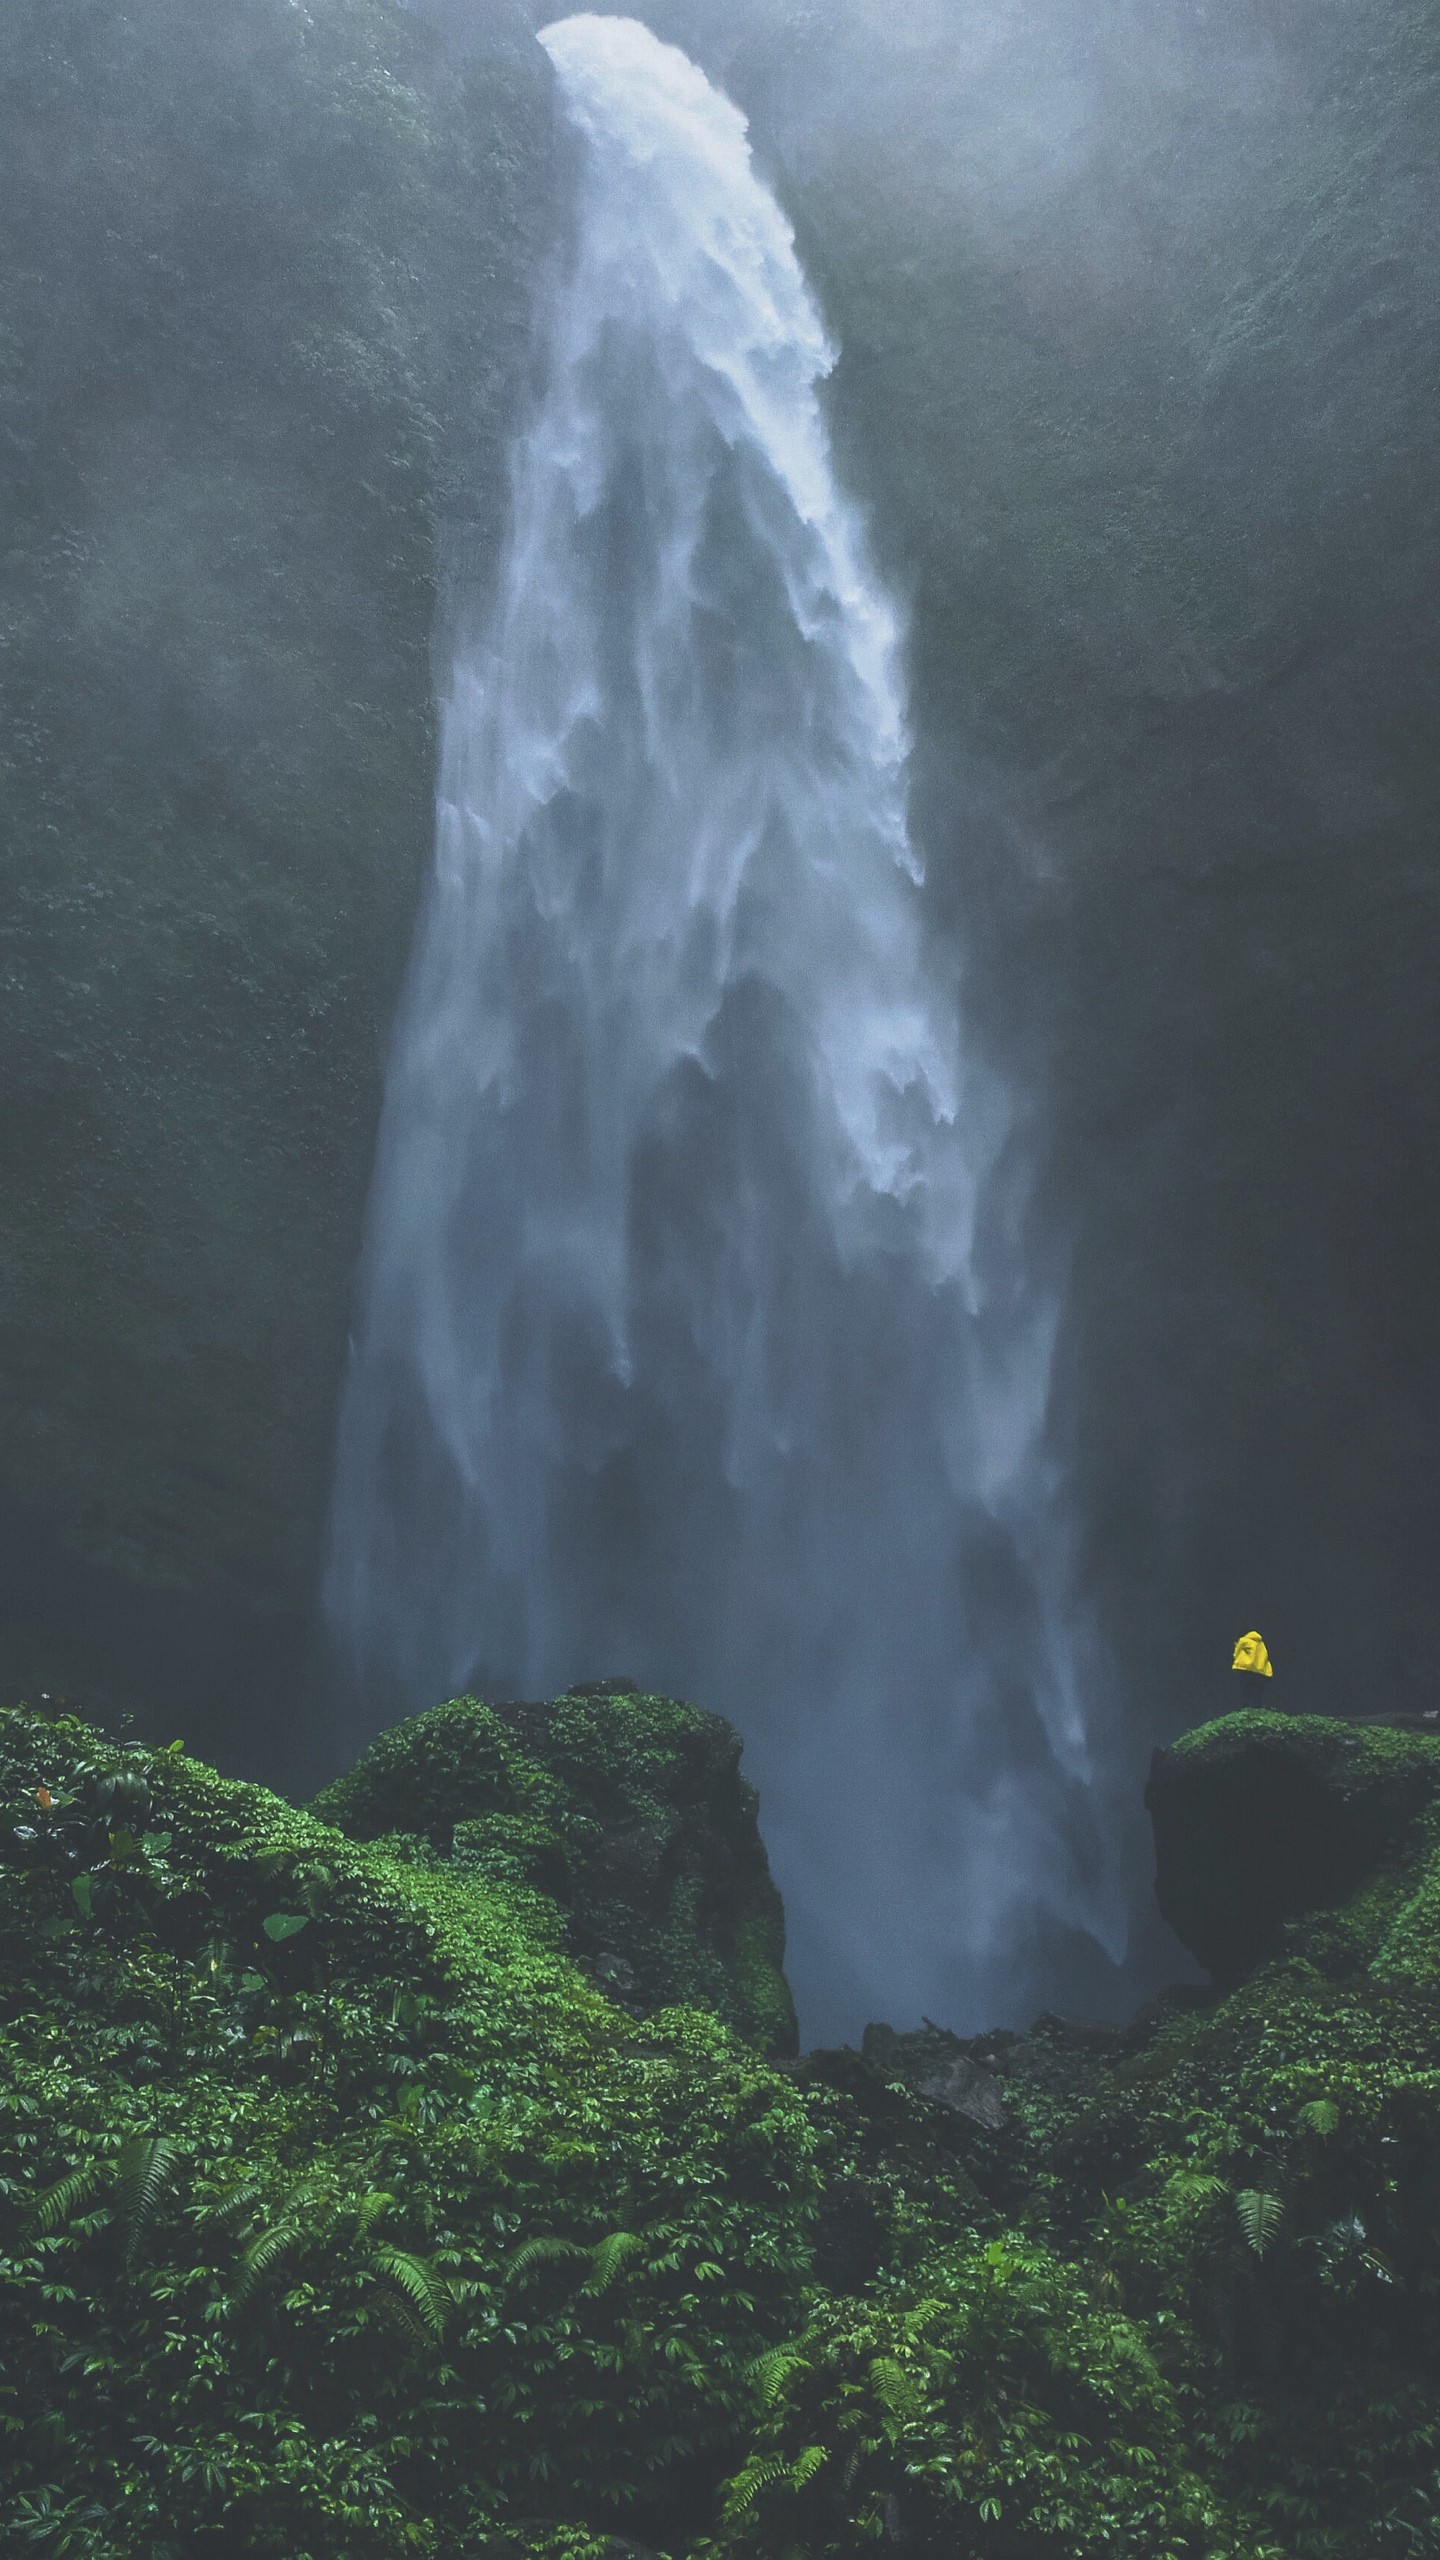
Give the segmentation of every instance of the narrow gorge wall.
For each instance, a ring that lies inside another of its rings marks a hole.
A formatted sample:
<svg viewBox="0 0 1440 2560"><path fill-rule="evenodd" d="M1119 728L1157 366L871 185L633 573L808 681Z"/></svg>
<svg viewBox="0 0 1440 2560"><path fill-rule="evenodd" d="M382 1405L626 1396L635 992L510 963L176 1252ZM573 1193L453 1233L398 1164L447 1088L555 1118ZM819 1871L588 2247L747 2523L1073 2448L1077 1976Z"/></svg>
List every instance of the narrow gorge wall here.
<svg viewBox="0 0 1440 2560"><path fill-rule="evenodd" d="M873 551L910 610L919 835L937 933L967 917L966 1007L1002 1065L1049 1099L1036 1194L1050 1233L1072 1238L1073 1361L1066 1384L1088 1558L1134 1702L1135 1750L1222 1703L1232 1634L1259 1620L1296 1704L1405 1703L1440 1673L1432 1450L1440 1427L1436 826L1440 818L1435 225L1440 117L1435 17L1416 0L1035 0L1032 8L661 0L644 14L739 99L842 354L827 400L843 480L869 495ZM222 12L140 0L121 18L81 0L12 0L0 26L3 873L0 1684L184 1701L183 1730L284 1773L386 1039L431 832L437 529L470 489L453 556L493 559L535 273L552 237L551 103L537 5L244 0Z"/></svg>
<svg viewBox="0 0 1440 2560"><path fill-rule="evenodd" d="M1232 1632L1260 1620L1295 1705L1325 1708L1427 1701L1440 1678L1433 1453L1440 1426L1440 1060L1432 998L1440 965L1439 478L1433 381L1440 289L1430 243L1440 205L1440 36L1427 8L1282 0L1038 0L1023 9L849 0L842 9L661 0L653 23L693 49L748 107L843 354L831 388L840 456L870 495L880 562L911 600L921 834L938 924L965 922L968 1008L994 1052L1042 1094L1049 1139L1036 1202L1047 1226L1072 1238L1073 1428L1090 1565L1137 1717L1136 1741L1225 1707Z"/></svg>
<svg viewBox="0 0 1440 2560"><path fill-rule="evenodd" d="M504 523L504 451L529 341L533 273L552 226L547 70L519 6L485 0L446 30L380 0L239 0L221 10L144 0L120 14L82 0L14 0L1 25L0 675L5 1001L0 1010L0 1177L6 1202L0 1280L0 1689L72 1689L98 1709L136 1702L255 1765L283 1767L303 1654L348 1304L390 1015L432 826L432 660L441 537L482 565Z"/></svg>

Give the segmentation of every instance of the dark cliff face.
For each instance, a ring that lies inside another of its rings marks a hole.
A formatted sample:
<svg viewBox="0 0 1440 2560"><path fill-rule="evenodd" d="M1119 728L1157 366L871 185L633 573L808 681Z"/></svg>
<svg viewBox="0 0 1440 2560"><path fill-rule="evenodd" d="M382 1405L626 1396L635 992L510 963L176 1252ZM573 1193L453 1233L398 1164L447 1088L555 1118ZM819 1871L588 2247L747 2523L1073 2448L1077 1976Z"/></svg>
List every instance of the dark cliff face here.
<svg viewBox="0 0 1440 2560"><path fill-rule="evenodd" d="M480 577L503 527L506 445L528 346L534 269L552 228L547 68L512 0L484 0L451 44L391 0L240 0L217 11L149 0L120 13L79 0L16 0L1 25L0 481L3 485L0 861L7 961L0 1039L5 1227L0 1275L1 1689L75 1686L101 1704L187 1693L255 1764L284 1767L388 1024L432 827L432 658L443 549Z"/></svg>
<svg viewBox="0 0 1440 2560"><path fill-rule="evenodd" d="M1287 1684L1317 1707L1425 1699L1440 1668L1434 1547L1440 1095L1432 997L1440 951L1435 346L1436 19L1418 0L982 10L656 0L649 22L692 49L745 103L842 349L830 401L845 470L911 612L917 806L938 930L955 935L982 1035L1038 1096L1031 1252L1065 1267L1072 1316L1062 1392L1089 1555L1136 1711L1135 1755L1216 1705L1235 1628L1259 1618ZM217 1746L284 1767L388 1023L431 829L431 666L442 520L466 580L482 585L505 503L501 456L526 362L529 296L555 217L547 72L523 0L99 7L14 0L0 30L5 305L0 349L5 751L0 787L8 979L0 1027L6 1229L0 1345L1 1688L210 1699Z"/></svg>
<svg viewBox="0 0 1440 2560"><path fill-rule="evenodd" d="M1137 1712L1138 1776L1163 1692L1169 1733L1217 1711L1233 1633L1259 1618L1293 1694L1320 1712L1427 1701L1440 1678L1432 1449L1440 1417L1440 1080L1432 1004L1440 947L1436 414L1431 388L1440 294L1428 245L1440 190L1440 40L1432 10L1382 1L1040 1L1024 10L662 2L653 22L697 51L747 104L840 347L831 405L849 478L869 505L878 553L910 602L919 823L938 928L954 932L972 1018L1037 1099L1032 1256L1055 1253L1071 1305L1066 1399L1089 1563Z"/></svg>
<svg viewBox="0 0 1440 2560"><path fill-rule="evenodd" d="M1164 1917L1217 1983L1228 1988L1244 1980L1289 1945L1319 1955L1325 1971L1337 1979L1375 1967L1432 1981L1436 1962L1436 1809L1440 1802L1440 1739L1419 1720L1413 1729L1366 1729L1326 1719L1260 1712L1236 1712L1155 1756L1145 1797L1154 1832L1157 1900Z"/></svg>

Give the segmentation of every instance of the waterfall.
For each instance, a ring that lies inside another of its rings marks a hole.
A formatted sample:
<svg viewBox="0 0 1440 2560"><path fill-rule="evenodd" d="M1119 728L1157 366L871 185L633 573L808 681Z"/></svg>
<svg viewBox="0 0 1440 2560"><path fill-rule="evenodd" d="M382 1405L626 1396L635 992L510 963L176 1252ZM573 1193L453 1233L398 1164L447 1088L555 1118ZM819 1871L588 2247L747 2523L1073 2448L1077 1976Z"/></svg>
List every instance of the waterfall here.
<svg viewBox="0 0 1440 2560"><path fill-rule="evenodd" d="M791 1974L812 2031L853 2033L868 2014L981 2021L1026 1995L1035 1950L1076 1927L1115 1945L1111 1889L1096 1874L1085 1660L1047 1431L1056 1310L1024 1268L1012 1106L963 1036L954 966L929 952L907 807L902 629L834 472L819 393L833 356L784 216L752 165L744 117L687 58L630 20L582 14L543 32L580 150L575 248L549 320L544 394L514 453L512 530L486 643L460 652L444 709L436 853L390 1060L339 1439L323 1611L355 1726L458 1692L534 1696L609 1674L695 1698L741 1728L791 1922Z"/></svg>

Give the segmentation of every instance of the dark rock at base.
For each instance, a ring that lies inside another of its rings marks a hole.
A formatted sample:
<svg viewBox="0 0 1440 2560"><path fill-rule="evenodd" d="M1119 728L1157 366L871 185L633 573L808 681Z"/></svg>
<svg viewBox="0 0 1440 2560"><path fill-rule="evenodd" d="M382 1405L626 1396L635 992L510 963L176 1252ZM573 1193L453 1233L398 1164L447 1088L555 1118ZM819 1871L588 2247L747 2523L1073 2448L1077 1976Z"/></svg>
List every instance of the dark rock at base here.
<svg viewBox="0 0 1440 2560"><path fill-rule="evenodd" d="M1283 1924L1342 1904L1383 1863L1400 1852L1422 1813L1440 1794L1440 1751L1428 1734L1387 1726L1362 1730L1347 1721L1246 1712L1226 1716L1154 1756L1145 1798L1155 1833L1157 1902L1166 1921L1222 1988L1237 1983L1275 1951Z"/></svg>
<svg viewBox="0 0 1440 2560"><path fill-rule="evenodd" d="M1006 2123L1005 2103L992 2071L957 2037L946 2030L928 2024L918 2031L902 2033L882 2024L870 2024L864 2031L861 2050L865 2064L885 2078L899 2081L918 2094L988 2130L997 2131Z"/></svg>

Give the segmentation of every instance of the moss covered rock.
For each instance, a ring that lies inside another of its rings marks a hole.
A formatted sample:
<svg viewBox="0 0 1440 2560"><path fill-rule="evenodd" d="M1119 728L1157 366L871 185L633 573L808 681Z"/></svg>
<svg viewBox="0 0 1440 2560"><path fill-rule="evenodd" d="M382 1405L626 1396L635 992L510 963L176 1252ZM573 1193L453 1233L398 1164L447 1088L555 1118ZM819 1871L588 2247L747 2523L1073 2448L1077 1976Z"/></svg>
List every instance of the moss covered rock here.
<svg viewBox="0 0 1440 2560"><path fill-rule="evenodd" d="M351 1772L324 1791L314 1810L358 1839L405 1833L425 1842L467 1871L523 1881L550 1893L565 1912L571 1948L616 1999L639 2015L678 2003L706 2007L771 2054L795 2052L795 2012L783 1973L784 1915L758 1831L756 1793L740 1773L740 1739L722 1718L612 1681L573 1690L549 1704L487 1706L474 1698L455 1701L385 1732Z"/></svg>
<svg viewBox="0 0 1440 2560"><path fill-rule="evenodd" d="M516 2550L588 2556L703 2504L742 2449L750 2361L799 2322L810 2259L817 2136L799 2092L705 2010L673 2007L637 2024L567 1952L564 1916L545 1895L485 1862L438 1855L420 1833L367 1843L175 1753L121 1752L71 1719L0 1718L0 2427L6 2431L0 2541L115 2560L190 2560L199 2550L331 2560Z"/></svg>
<svg viewBox="0 0 1440 2560"><path fill-rule="evenodd" d="M1330 1973L1377 1971L1388 1977L1440 1981L1440 1737L1417 1728L1361 1727L1336 1720L1242 1711L1201 1729L1153 1760L1146 1799L1154 1826L1159 1907L1177 1934L1220 1983L1234 1983L1280 1947L1285 1924L1306 1921L1295 1942L1322 1954Z"/></svg>

